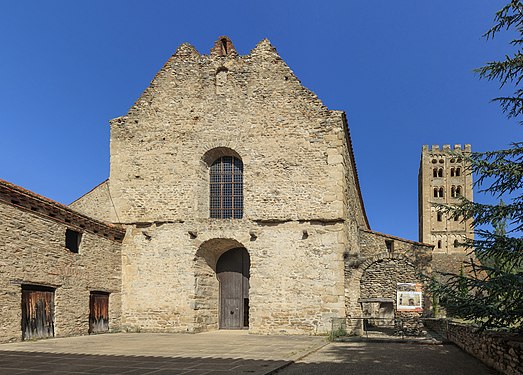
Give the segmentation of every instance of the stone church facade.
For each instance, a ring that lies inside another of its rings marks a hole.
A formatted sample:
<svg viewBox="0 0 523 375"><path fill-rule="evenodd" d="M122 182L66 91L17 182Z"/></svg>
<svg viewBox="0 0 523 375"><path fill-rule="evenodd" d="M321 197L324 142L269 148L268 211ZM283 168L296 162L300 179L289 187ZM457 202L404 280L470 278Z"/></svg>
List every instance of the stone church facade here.
<svg viewBox="0 0 523 375"><path fill-rule="evenodd" d="M18 227L0 233L0 283L11 286L9 293L0 295L0 300L20 301L23 288L41 287L55 294L56 302L64 289L82 312L73 316L57 302L53 312L64 319L54 322L56 336L87 334L90 313L86 295L99 290L109 295L109 329L114 331L197 332L219 329L245 329L258 334L322 334L331 330L333 318L347 319L347 326L357 328L364 313L364 303L396 302L396 282L419 283L419 273L430 273L433 246L371 231L365 212L345 112L327 109L312 92L304 88L267 39L262 41L246 56L239 55L228 37L220 37L208 55L202 55L187 43L180 46L125 116L111 120L111 162L109 179L67 207L47 202L76 218L68 221L12 203L10 196L0 196L0 210L8 221L23 209L22 226L33 226L41 220L56 229L48 238L20 236ZM50 267L65 262L88 275L84 285L67 273L56 278L27 271ZM0 325L9 320L8 332L2 332L1 341L20 339L20 311L9 317L2 315ZM70 255L63 239L72 228L83 237L78 254ZM19 248L33 246L37 242L43 258L55 254L44 266L33 257L22 257ZM89 220L116 233L105 238L101 229L75 223L76 219ZM14 239L18 245L6 247ZM31 193L33 199L46 199Z"/></svg>

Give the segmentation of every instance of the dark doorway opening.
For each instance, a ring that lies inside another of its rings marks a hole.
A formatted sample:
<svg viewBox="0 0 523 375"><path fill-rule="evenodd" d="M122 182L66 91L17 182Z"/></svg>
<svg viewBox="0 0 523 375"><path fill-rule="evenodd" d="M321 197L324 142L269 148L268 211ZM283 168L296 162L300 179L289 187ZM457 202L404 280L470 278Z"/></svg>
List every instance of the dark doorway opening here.
<svg viewBox="0 0 523 375"><path fill-rule="evenodd" d="M22 285L22 320L21 324L22 332L22 340L27 340L43 338L54 337L54 289L49 287L30 285Z"/></svg>
<svg viewBox="0 0 523 375"><path fill-rule="evenodd" d="M103 292L90 292L90 302L89 325L89 334L96 333L101 333L109 331L109 293Z"/></svg>
<svg viewBox="0 0 523 375"><path fill-rule="evenodd" d="M249 324L249 278L250 260L248 252L245 248L236 248L226 252L220 256L217 262L216 271L220 286L219 328L224 329L239 329L248 328Z"/></svg>

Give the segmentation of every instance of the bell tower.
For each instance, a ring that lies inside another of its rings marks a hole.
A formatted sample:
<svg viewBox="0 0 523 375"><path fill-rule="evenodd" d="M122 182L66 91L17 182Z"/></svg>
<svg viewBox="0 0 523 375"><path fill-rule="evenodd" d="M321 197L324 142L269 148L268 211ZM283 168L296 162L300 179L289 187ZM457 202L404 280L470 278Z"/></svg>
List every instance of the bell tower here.
<svg viewBox="0 0 523 375"><path fill-rule="evenodd" d="M466 238L473 238L473 229L471 225L471 219L454 218L437 208L438 204L452 205L458 203L461 195L469 200L473 200L472 177L467 165L465 156L471 152L471 146L466 143L463 148L458 144L453 148L449 145L444 145L441 149L438 144L431 147L423 145L418 179L419 217L419 242L434 244L434 254L464 254L466 249L459 245Z"/></svg>

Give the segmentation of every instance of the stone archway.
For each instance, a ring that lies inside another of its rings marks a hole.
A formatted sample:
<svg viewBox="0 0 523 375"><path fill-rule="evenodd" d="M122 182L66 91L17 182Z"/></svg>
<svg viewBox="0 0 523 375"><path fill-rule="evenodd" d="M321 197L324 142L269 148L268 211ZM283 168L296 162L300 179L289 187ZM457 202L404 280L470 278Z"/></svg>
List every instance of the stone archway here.
<svg viewBox="0 0 523 375"><path fill-rule="evenodd" d="M221 312L220 299L220 281L217 275L217 267L219 259L228 252L234 249L243 249L248 257L248 253L244 245L235 239L227 238L216 238L205 241L201 244L195 255L195 265L194 269L195 285L195 331L203 331L214 330L221 327L219 318L223 312ZM245 308L242 303L240 318L245 317ZM242 326L236 328L244 328Z"/></svg>
<svg viewBox="0 0 523 375"><path fill-rule="evenodd" d="M360 281L360 304L362 311L362 316L366 318L367 330L375 330L391 334L395 328L395 321L397 308L396 303L397 283L414 282L418 282L417 271L414 265L404 258L398 258L393 257L378 259L371 263L367 264L363 270Z"/></svg>

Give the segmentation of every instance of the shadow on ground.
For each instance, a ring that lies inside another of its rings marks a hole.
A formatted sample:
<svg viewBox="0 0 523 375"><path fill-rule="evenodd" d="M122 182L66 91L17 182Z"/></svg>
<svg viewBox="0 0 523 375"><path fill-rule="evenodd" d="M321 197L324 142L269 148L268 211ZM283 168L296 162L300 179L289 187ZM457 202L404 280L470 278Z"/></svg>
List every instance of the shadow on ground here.
<svg viewBox="0 0 523 375"><path fill-rule="evenodd" d="M234 358L204 358L137 356L104 355L67 354L18 351L0 351L0 375L35 374L125 374L129 375L148 374L162 375L167 374L205 375L256 374L265 374L285 365L287 361L277 361Z"/></svg>
<svg viewBox="0 0 523 375"><path fill-rule="evenodd" d="M489 368L473 357L462 351L454 345L437 345L393 343L359 342L347 343L349 342L331 344L276 372L279 375L330 374L328 375L355 374L361 375L368 374L384 374L391 375L395 374L422 375L471 375L497 374L499 373Z"/></svg>
<svg viewBox="0 0 523 375"><path fill-rule="evenodd" d="M298 361L285 366L288 362L283 360L279 361L235 358L137 356L109 355L71 354L18 351L0 351L0 373L4 375L35 374L154 374L219 375L262 374L275 373L279 375L336 374L386 374L433 375L448 374L457 375L473 374L477 375L497 374L453 345L434 345L360 342L353 343L332 343Z"/></svg>

